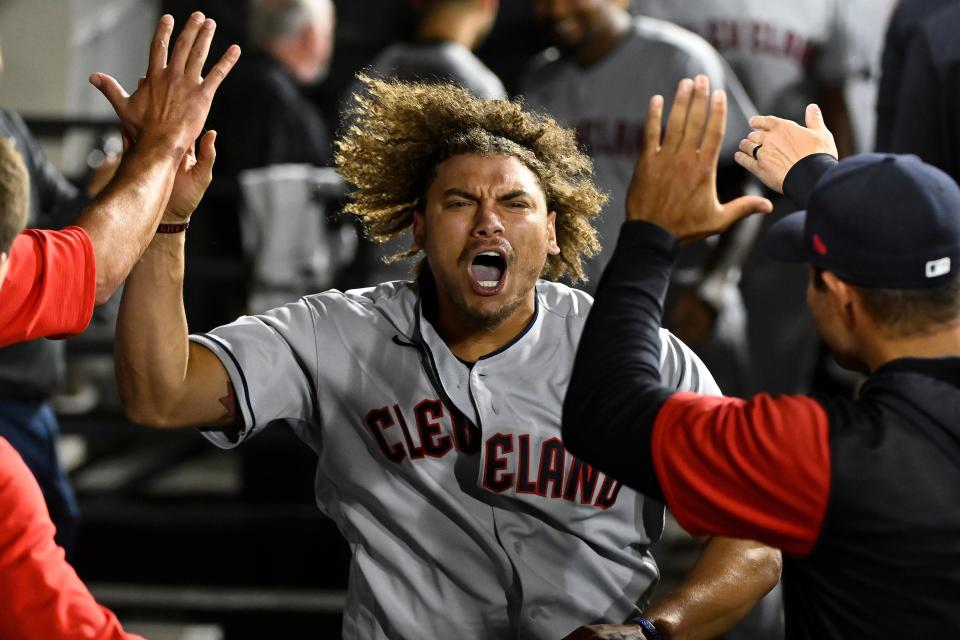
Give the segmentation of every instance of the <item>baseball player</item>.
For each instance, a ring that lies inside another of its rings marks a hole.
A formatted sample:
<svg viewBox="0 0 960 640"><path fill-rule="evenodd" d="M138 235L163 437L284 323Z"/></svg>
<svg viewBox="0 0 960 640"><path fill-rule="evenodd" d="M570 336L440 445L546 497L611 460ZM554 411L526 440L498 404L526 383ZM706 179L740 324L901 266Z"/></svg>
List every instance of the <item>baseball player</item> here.
<svg viewBox="0 0 960 640"><path fill-rule="evenodd" d="M703 73L730 94L729 130L747 132L747 119L755 109L729 67L705 39L667 22L628 14L625 0L576 1L537 0L537 11L556 46L541 53L531 64L521 80L521 91L528 106L549 113L565 125L575 127L580 141L593 160L598 184L611 197L597 226L602 244L608 249L587 262L588 290L593 293L615 243L623 220L624 199L643 140L644 111L635 107L656 94L670 95L679 79ZM697 349L727 394L749 387L748 377L745 314L737 285L741 263L753 241L758 223L750 219L709 248L702 244L684 252L667 304L667 324ZM745 174L731 161L737 145L729 143L723 154L729 160L727 189L742 191Z"/></svg>
<svg viewBox="0 0 960 640"><path fill-rule="evenodd" d="M802 122L806 105L816 101L831 124L841 157L854 152L853 130L845 96L846 79L868 66L858 61L848 5L844 0L635 0L636 9L645 15L675 22L701 35L712 44L734 70L759 111ZM802 291L807 281L805 269L771 260L764 251L755 250L746 262L741 287L749 320L749 365L754 374L752 394L760 386L771 393L797 393L807 389L814 374L817 337L804 306ZM796 207L775 195L778 210L792 211ZM728 145L738 138L731 129L727 138ZM725 147L721 158L732 157Z"/></svg>
<svg viewBox="0 0 960 640"><path fill-rule="evenodd" d="M759 0L635 0L636 9L644 15L670 21L686 27L707 39L733 68L760 112L802 121L806 104L816 100L829 119L845 127L844 131L835 133L842 154L852 152L849 117L844 96L844 88L847 78L854 73L856 64L850 20L842 0L769 1Z"/></svg>
<svg viewBox="0 0 960 640"><path fill-rule="evenodd" d="M643 624L696 637L712 637L736 621L777 581L779 559L768 548L718 537L707 542L697 569L674 596L646 609L658 572L648 548L662 533L663 508L569 456L560 437L560 410L577 342L592 300L588 295L539 277L583 276L582 256L598 249L590 221L604 202L571 132L508 101L483 102L454 87L367 80L366 95L354 106L353 125L338 144L338 163L344 178L355 186L347 211L359 215L372 238L387 238L413 227L412 255L422 255L418 279L345 292L327 291L188 339L181 300L184 234L158 235L127 283L118 322L116 363L122 399L131 420L160 427L200 426L213 444L233 448L277 420L285 420L318 455L316 490L319 507L336 523L353 551L343 629L345 638L559 638L590 622L622 623L644 612L647 617L626 628L638 635ZM662 331L663 381L672 388L717 394L710 373L684 344Z"/></svg>

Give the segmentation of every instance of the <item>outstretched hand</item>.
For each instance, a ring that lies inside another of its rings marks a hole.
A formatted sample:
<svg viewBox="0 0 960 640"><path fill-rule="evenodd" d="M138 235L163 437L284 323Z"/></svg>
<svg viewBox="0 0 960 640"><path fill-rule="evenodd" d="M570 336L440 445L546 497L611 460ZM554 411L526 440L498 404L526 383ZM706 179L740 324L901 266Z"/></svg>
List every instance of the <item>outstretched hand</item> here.
<svg viewBox="0 0 960 640"><path fill-rule="evenodd" d="M739 150L735 155L735 161L753 174L767 186L782 194L784 180L791 167L804 157L818 153L826 153L838 158L837 147L832 134L825 125L822 113L817 105L811 104L806 107L805 128L792 121L772 116L754 116L749 123L755 130L739 143Z"/></svg>
<svg viewBox="0 0 960 640"><path fill-rule="evenodd" d="M700 74L695 80L685 79L680 82L662 140L661 135L663 108L663 96L655 96L651 99L645 125L645 147L638 159L627 195L627 220L644 220L658 225L671 232L680 242L690 242L725 230L736 221L755 212L768 213L773 210L770 201L759 196L744 196L725 204L719 202L716 189L717 162L725 130L726 116L726 97L723 91L710 92L709 79Z"/></svg>
<svg viewBox="0 0 960 640"><path fill-rule="evenodd" d="M202 198L212 179L212 170L216 154L215 149L216 132L211 130L205 133L199 143L196 154L192 148L185 153L178 168L172 190L163 215L162 222L176 224L188 220Z"/></svg>
<svg viewBox="0 0 960 640"><path fill-rule="evenodd" d="M205 78L201 76L216 26L213 20L206 19L202 13L194 12L178 37L168 61L168 46L174 23L170 14L160 17L151 45L147 73L134 93L130 96L115 79L103 73L94 73L89 81L101 91L119 116L123 134L134 143L145 135L155 135L165 139L181 155L189 149L202 130L216 90L239 58L239 46L231 45L221 58L210 70Z"/></svg>

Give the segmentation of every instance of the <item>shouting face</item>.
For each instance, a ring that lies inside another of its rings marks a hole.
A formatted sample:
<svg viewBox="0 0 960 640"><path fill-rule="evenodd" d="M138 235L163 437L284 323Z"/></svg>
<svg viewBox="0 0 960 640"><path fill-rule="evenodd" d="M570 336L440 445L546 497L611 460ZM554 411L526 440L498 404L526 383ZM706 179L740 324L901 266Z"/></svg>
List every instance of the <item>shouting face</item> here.
<svg viewBox="0 0 960 640"><path fill-rule="evenodd" d="M436 284L441 324L455 325L472 330L492 330L512 320L525 323L534 310L534 287L548 256L558 254L554 212L548 212L545 196L536 175L515 156L465 154L451 157L437 166L435 178L428 188L422 211L416 213L414 223L414 246L424 251Z"/></svg>

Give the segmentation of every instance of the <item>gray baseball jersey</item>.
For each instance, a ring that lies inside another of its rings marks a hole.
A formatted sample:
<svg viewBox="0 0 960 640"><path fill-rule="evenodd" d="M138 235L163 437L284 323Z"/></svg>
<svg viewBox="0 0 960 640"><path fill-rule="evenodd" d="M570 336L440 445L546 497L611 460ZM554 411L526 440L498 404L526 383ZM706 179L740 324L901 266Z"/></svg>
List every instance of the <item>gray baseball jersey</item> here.
<svg viewBox="0 0 960 640"><path fill-rule="evenodd" d="M851 30L844 0L636 0L635 8L643 14L675 22L696 32L711 42L733 68L761 112L802 121L806 104L814 98L812 81L826 85L841 85L856 64L852 44Z"/></svg>
<svg viewBox="0 0 960 640"><path fill-rule="evenodd" d="M576 127L579 139L593 159L597 182L610 197L598 227L602 245L608 249L587 263L588 276L593 285L597 283L615 244L625 216L623 202L643 140L643 127L650 98L657 93L665 97L664 114L668 113L679 79L703 73L709 77L713 88L725 89L728 94L727 133L721 153L721 163L732 163L740 139L749 131L747 119L756 112L744 90L725 62L707 42L695 34L670 23L646 18L635 18L631 29L603 59L584 67L571 57L562 57L556 49L549 49L536 58L523 77L521 87L528 108L548 113L564 125ZM697 257L683 262L700 262Z"/></svg>
<svg viewBox="0 0 960 640"><path fill-rule="evenodd" d="M501 81L470 49L455 41L423 43L399 43L391 45L379 53L366 71L377 77L391 77L405 81L438 82L452 83L464 88L477 97L483 99L502 99L506 97L506 91ZM352 90L357 91L356 83Z"/></svg>
<svg viewBox="0 0 960 640"><path fill-rule="evenodd" d="M469 366L455 357L423 314L417 285L409 282L386 283L370 289L312 295L259 316L248 317L191 339L214 352L230 375L242 414L241 442L276 420L286 420L319 457L316 481L317 502L345 536L353 552L343 632L344 638L560 638L582 624L603 620L620 623L644 603L659 575L648 547L662 532L663 508L571 456L561 444L561 409L578 341L592 300L588 295L557 283L538 282L535 316L525 331L507 346ZM700 360L681 342L663 330L661 364L664 383L679 389L718 394L718 388ZM236 445L224 432L205 432L206 437L225 449Z"/></svg>

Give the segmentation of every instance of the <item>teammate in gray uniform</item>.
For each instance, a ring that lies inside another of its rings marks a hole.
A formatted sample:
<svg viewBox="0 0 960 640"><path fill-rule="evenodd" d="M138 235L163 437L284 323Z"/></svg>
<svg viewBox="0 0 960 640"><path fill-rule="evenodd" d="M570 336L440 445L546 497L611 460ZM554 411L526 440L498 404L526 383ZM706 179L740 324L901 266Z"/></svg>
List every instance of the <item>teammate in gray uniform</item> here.
<svg viewBox="0 0 960 640"><path fill-rule="evenodd" d="M539 278L583 277L582 257L598 248L590 222L604 200L591 182L591 162L577 150L573 133L508 101L478 101L462 89L371 80L337 152L341 174L355 186L348 210L361 218L372 237L390 237L413 225L412 255L424 253L416 282L389 282L369 289L323 292L189 339L181 302L184 234L158 235L127 282L118 323L116 359L119 385L126 410L133 421L164 427L206 426L205 435L219 447L233 447L277 420L287 420L319 457L316 480L317 504L334 520L353 549L343 633L345 638L559 638L590 622L622 623L642 611L667 633L712 638L736 621L777 581L779 565L776 553L752 542L710 539L687 583L655 607L646 605L659 574L648 547L661 533L664 509L568 455L560 438L560 410L578 339L592 301L588 294ZM672 387L717 394L711 375L689 349L665 331L661 333L663 381Z"/></svg>
<svg viewBox="0 0 960 640"><path fill-rule="evenodd" d="M643 14L675 22L705 37L733 68L760 112L802 122L807 103L819 103L826 120L832 123L841 157L854 152L853 132L845 95L846 81L865 65L857 61L848 4L845 0L633 0ZM754 250L745 265L741 286L749 319L749 365L754 374L752 394L761 389L773 393L795 393L808 391L815 363L818 339L806 308L804 295L808 276L805 265L793 265L770 259L765 250ZM781 196L775 195L776 213L763 221L764 228L798 207ZM732 156L724 149L724 158Z"/></svg>
<svg viewBox="0 0 960 640"><path fill-rule="evenodd" d="M364 70L364 74L379 78L395 78L403 81L452 84L462 87L480 99L502 99L507 97L503 82L473 52L486 39L496 20L500 0L413 0L419 19L413 42L394 43L378 54ZM410 234L405 233L384 244L360 243L356 268L373 282L407 278L410 274L408 264L396 262L388 263L383 259L405 249L411 242ZM358 80L353 82L346 94L343 107L348 110L353 101L353 95L363 90L363 84Z"/></svg>
<svg viewBox="0 0 960 640"><path fill-rule="evenodd" d="M367 73L379 77L394 77L405 81L444 82L460 86L481 99L498 99L506 97L506 92L500 79L473 52L486 38L493 26L497 16L499 0L415 0L414 5L419 13L419 22L413 42L404 42L392 44L378 54L369 64ZM360 87L356 83L352 89Z"/></svg>
<svg viewBox="0 0 960 640"><path fill-rule="evenodd" d="M748 132L747 118L756 111L729 67L704 39L673 24L644 17L630 17L626 0L536 0L536 10L556 45L540 54L530 65L521 82L522 93L529 107L547 112L565 125L575 127L581 142L594 161L598 184L611 198L598 226L602 244L609 249L588 262L588 291L594 291L617 239L623 218L625 196L643 139L644 111L637 108L656 94L670 96L679 79L702 73L731 96L727 124L730 131ZM727 394L748 388L746 321L738 286L740 266L753 241L759 221L749 219L720 238L719 244L690 247L682 253L667 302L667 323L704 358ZM747 176L732 161L736 146L728 140L722 156L729 159L721 188L728 196L741 191Z"/></svg>

